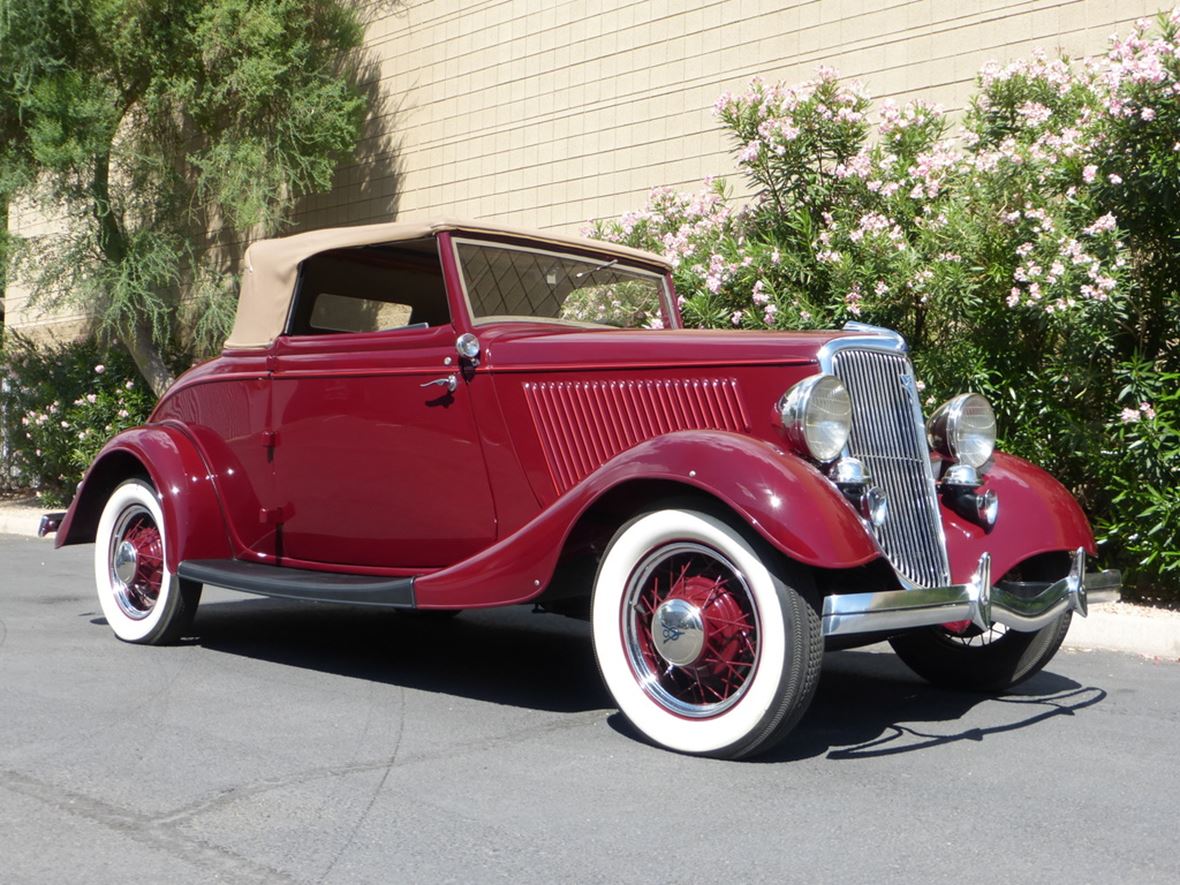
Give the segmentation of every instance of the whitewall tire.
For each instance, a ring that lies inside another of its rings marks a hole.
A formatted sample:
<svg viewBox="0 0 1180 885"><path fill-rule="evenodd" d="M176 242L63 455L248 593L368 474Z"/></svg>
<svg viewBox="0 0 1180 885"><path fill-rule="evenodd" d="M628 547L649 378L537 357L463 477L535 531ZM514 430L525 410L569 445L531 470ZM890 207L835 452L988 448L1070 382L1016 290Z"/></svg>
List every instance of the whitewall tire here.
<svg viewBox="0 0 1180 885"><path fill-rule="evenodd" d="M806 710L817 686L823 648L818 614L805 598L777 574L786 564L757 539L749 539L728 523L712 515L685 509L665 509L641 515L620 528L604 555L594 583L592 621L595 651L604 681L623 714L648 739L671 750L732 759L764 751L784 737Z"/></svg>
<svg viewBox="0 0 1180 885"><path fill-rule="evenodd" d="M95 574L98 597L103 614L117 637L128 642L146 644L164 644L176 641L191 623L201 592L200 583L183 580L169 571L166 565L165 552L168 543L162 509L155 491L149 483L139 478L121 483L111 494L100 517L95 544Z"/></svg>

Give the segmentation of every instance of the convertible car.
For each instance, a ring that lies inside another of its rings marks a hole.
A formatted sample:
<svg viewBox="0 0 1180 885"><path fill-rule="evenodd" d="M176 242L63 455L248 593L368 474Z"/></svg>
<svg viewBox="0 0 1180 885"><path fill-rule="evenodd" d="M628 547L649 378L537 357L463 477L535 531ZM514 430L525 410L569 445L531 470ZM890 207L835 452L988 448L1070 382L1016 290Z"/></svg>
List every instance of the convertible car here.
<svg viewBox="0 0 1180 885"><path fill-rule="evenodd" d="M646 738L671 750L733 759L765 751L785 736L803 715L817 687L823 650L888 640L904 662L928 680L965 689L999 691L1039 671L1057 651L1074 614L1086 615L1088 597L1117 591L1119 575L1085 571L1094 538L1080 508L1060 483L1024 460L996 452L993 409L979 394L960 394L924 418L905 342L890 330L860 325L816 334L683 329L668 266L659 256L593 240L458 221L329 229L258 242L247 251L236 323L221 355L185 373L160 401L148 423L114 437L91 465L67 513L46 517L58 545L95 542L95 575L102 612L117 637L130 643L165 644L189 631L203 584L293 599L422 610L452 610L521 604L589 620L600 671L619 709Z"/></svg>

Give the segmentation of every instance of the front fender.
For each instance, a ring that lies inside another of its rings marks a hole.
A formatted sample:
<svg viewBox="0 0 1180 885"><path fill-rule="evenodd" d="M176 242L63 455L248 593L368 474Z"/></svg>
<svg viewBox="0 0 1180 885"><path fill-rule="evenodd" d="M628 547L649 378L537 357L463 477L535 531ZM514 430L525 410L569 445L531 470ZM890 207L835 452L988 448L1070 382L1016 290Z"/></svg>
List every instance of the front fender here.
<svg viewBox="0 0 1180 885"><path fill-rule="evenodd" d="M414 590L420 606L477 607L527 601L541 593L551 579L565 543L577 521L601 496L625 483L638 480L666 481L705 493L728 506L778 550L802 563L830 568L847 568L863 565L882 554L852 506L818 470L771 443L735 433L707 430L673 432L647 441L610 459L515 533L466 561L417 579Z"/></svg>
<svg viewBox="0 0 1180 885"><path fill-rule="evenodd" d="M992 558L991 573L997 579L1022 561L1037 554L1058 551L1073 551L1080 547L1093 556L1097 552L1090 526L1081 508L1067 489L1045 471L1018 457L996 452L993 464L988 470L981 490L991 489L996 492L999 504L998 519L990 533L943 506L942 514L953 581L960 584L969 581L983 552L989 552Z"/></svg>
<svg viewBox="0 0 1180 885"><path fill-rule="evenodd" d="M128 478L146 475L156 488L165 519L165 557L167 567L174 572L183 559L228 558L233 555L220 502L211 472L193 441L178 425L166 423L133 428L116 435L104 447L88 469L56 535L55 546L93 542L103 507L115 487Z"/></svg>

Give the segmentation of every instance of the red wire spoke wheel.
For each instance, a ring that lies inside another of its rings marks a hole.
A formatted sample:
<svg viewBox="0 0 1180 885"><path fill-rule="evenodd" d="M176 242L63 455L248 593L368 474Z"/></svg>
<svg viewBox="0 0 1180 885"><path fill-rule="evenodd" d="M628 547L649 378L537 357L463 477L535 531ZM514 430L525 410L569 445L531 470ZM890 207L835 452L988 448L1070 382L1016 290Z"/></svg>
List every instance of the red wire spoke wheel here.
<svg viewBox="0 0 1180 885"><path fill-rule="evenodd" d="M804 713L817 686L822 649L819 619L806 573L755 536L717 516L690 510L666 509L640 515L619 529L602 559L595 582L591 615L596 656L605 682L622 713L648 739L671 750L723 758L739 758L767 750L784 737Z"/></svg>
<svg viewBox="0 0 1180 885"><path fill-rule="evenodd" d="M152 514L144 506L132 504L120 513L108 544L108 559L111 571L110 577L116 600L123 612L130 618L138 620L150 615L158 600L163 581L163 540Z"/></svg>
<svg viewBox="0 0 1180 885"><path fill-rule="evenodd" d="M176 641L191 623L201 592L201 584L179 578L168 569L166 552L168 543L163 510L155 489L143 479L130 479L117 486L108 499L99 521L95 546L95 577L99 602L108 624L119 638L132 643L162 644Z"/></svg>
<svg viewBox="0 0 1180 885"><path fill-rule="evenodd" d="M758 630L753 597L734 565L718 552L696 543L675 543L653 551L636 569L626 591L624 628L629 664L651 698L672 712L692 719L717 715L739 701L758 663Z"/></svg>

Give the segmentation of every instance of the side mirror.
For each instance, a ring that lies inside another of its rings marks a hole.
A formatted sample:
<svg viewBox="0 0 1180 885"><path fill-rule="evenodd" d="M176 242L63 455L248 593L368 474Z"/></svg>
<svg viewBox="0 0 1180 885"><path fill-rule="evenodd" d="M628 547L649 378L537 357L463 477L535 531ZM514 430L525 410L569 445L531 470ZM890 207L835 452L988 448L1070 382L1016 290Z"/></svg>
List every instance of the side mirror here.
<svg viewBox="0 0 1180 885"><path fill-rule="evenodd" d="M478 366L481 349L478 338L472 333L468 332L460 335L456 341L456 351L462 359L467 361L474 366Z"/></svg>

